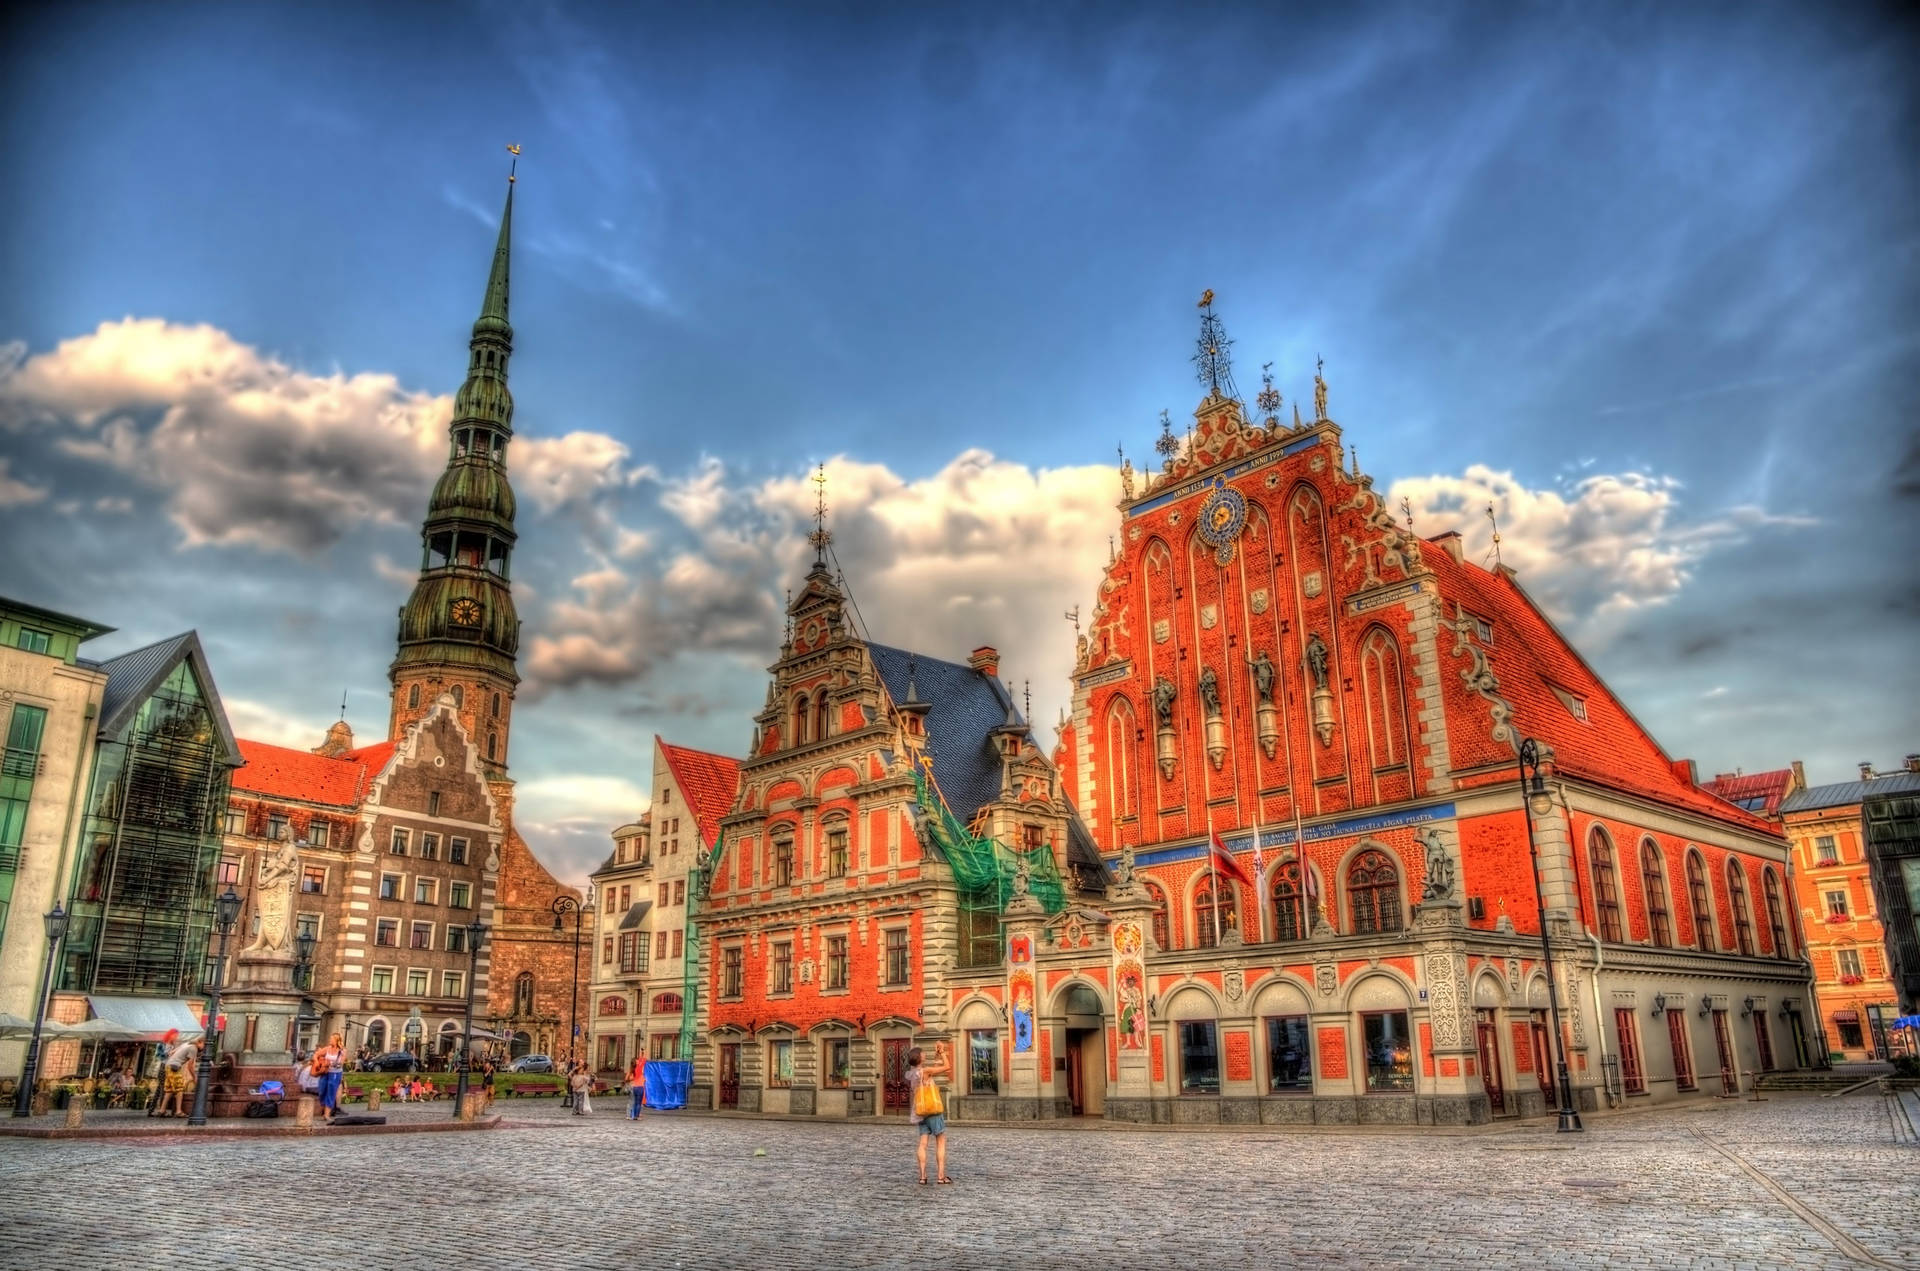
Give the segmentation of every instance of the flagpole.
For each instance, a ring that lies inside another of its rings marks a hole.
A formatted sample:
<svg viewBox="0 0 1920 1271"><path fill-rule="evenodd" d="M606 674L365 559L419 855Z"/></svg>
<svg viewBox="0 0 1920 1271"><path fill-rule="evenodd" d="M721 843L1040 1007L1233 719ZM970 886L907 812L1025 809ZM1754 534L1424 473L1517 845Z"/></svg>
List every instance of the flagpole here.
<svg viewBox="0 0 1920 1271"><path fill-rule="evenodd" d="M1214 928L1215 939L1214 946L1218 947L1224 943L1223 936L1219 923L1219 875L1216 858L1216 847L1219 843L1216 837L1212 821L1210 802L1207 809L1207 856L1212 889L1211 911L1209 919Z"/></svg>

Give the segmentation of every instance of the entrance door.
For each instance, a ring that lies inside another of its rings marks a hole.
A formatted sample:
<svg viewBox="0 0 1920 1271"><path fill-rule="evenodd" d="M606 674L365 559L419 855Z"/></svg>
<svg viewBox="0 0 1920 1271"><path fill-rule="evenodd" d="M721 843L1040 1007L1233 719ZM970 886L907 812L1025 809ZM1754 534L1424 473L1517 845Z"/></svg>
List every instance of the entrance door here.
<svg viewBox="0 0 1920 1271"><path fill-rule="evenodd" d="M719 1049L719 1106L724 1109L738 1108L740 1081L740 1043L722 1043Z"/></svg>
<svg viewBox="0 0 1920 1271"><path fill-rule="evenodd" d="M1086 1034L1079 1030L1068 1029L1066 1035L1066 1069L1068 1094L1072 1115L1081 1116L1085 1114L1085 1096L1083 1039Z"/></svg>
<svg viewBox="0 0 1920 1271"><path fill-rule="evenodd" d="M910 1048L910 1038L888 1038L882 1040L883 1111L892 1114L906 1114L909 1110L909 1084L907 1076L907 1054Z"/></svg>
<svg viewBox="0 0 1920 1271"><path fill-rule="evenodd" d="M1723 1094L1737 1095L1739 1091L1735 1056L1730 1034L1727 1012L1723 1010L1716 1010L1712 1013Z"/></svg>
<svg viewBox="0 0 1920 1271"><path fill-rule="evenodd" d="M1535 1012L1532 1021L1532 1032L1535 1062L1535 1070L1542 1093L1546 1098L1549 1106L1553 1106L1555 1101L1552 1067L1553 1062L1549 1044L1547 1025L1542 1013Z"/></svg>
<svg viewBox="0 0 1920 1271"><path fill-rule="evenodd" d="M1480 1010L1476 1012L1478 1045L1483 1084L1489 1099L1492 1112L1498 1116L1507 1112L1505 1101L1499 1054L1498 1028L1493 1010Z"/></svg>
<svg viewBox="0 0 1920 1271"><path fill-rule="evenodd" d="M1614 1012L1619 1051L1621 1077L1623 1093L1629 1095L1646 1093L1646 1080L1641 1062L1634 1012L1629 1008L1616 1008Z"/></svg>
<svg viewBox="0 0 1920 1271"><path fill-rule="evenodd" d="M1812 1067L1808 1051L1807 1039L1803 1020L1799 1012L1792 1012L1787 1017L1790 1036L1798 1068L1805 1070Z"/></svg>
<svg viewBox="0 0 1920 1271"><path fill-rule="evenodd" d="M1771 1071L1774 1067L1774 1062L1769 1027L1764 1008L1755 1010L1751 1017L1760 1067L1763 1072Z"/></svg>

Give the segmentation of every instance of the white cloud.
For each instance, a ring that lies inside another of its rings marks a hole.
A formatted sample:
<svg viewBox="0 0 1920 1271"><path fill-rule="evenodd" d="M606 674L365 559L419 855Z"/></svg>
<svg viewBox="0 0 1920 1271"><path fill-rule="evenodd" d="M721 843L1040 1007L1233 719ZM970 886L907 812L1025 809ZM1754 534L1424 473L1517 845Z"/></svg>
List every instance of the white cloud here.
<svg viewBox="0 0 1920 1271"><path fill-rule="evenodd" d="M1696 521L1681 516L1680 484L1675 478L1638 473L1588 475L1561 490L1528 488L1511 475L1476 463L1459 476L1435 475L1400 479L1387 491L1387 506L1397 509L1403 496L1414 507L1416 531L1427 536L1449 528L1461 531L1468 560L1492 564L1494 528L1484 514L1490 504L1498 520L1501 561L1515 570L1524 586L1575 640L1604 645L1634 613L1671 600L1681 592L1704 557L1717 548L1743 541L1763 526L1803 526L1815 523L1806 518L1776 516L1752 507L1733 507Z"/></svg>
<svg viewBox="0 0 1920 1271"><path fill-rule="evenodd" d="M324 729L317 731L310 720L297 719L273 707L251 699L224 697L223 704L230 724L236 737L295 749L310 750L322 742Z"/></svg>
<svg viewBox="0 0 1920 1271"><path fill-rule="evenodd" d="M36 503L45 499L49 493L46 487L33 485L10 476L10 458L0 455L0 507L13 507Z"/></svg>

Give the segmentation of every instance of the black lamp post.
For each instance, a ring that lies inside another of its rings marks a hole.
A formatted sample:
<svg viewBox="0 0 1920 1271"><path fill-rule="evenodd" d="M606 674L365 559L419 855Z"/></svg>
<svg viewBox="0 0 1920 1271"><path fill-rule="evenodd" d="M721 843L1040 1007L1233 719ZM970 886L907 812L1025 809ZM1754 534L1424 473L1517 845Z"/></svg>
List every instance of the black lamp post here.
<svg viewBox="0 0 1920 1271"><path fill-rule="evenodd" d="M317 938L310 930L301 929L294 940L297 962L294 975L294 985L302 994L299 1009L294 1020L295 1032L293 1049L297 1051L302 1049L299 1031L301 1025L318 1017L310 1014L310 996L313 953L317 944Z"/></svg>
<svg viewBox="0 0 1920 1271"><path fill-rule="evenodd" d="M454 1112L455 1120L460 1117L469 1089L475 984L477 976L477 957L480 946L487 933L487 927L477 918L466 926L470 966L466 989L465 1019Z"/></svg>
<svg viewBox="0 0 1920 1271"><path fill-rule="evenodd" d="M48 943L41 986L31 1039L27 1050L13 1113L14 1117L28 1117L32 1114L31 1101L39 1061L42 1030L49 1002L51 987L51 975L58 949L67 931L70 917L57 900L54 909L43 917Z"/></svg>
<svg viewBox="0 0 1920 1271"><path fill-rule="evenodd" d="M1560 1102L1557 1127L1560 1132L1582 1132L1583 1126L1572 1096L1564 1036L1562 1032L1555 976L1533 820L1536 811L1543 816L1552 810L1552 796L1546 787L1542 773L1543 761L1537 741L1527 737L1520 746L1519 761L1523 811L1536 894L1537 911L1548 987L1553 1039L1557 1049L1557 1071Z"/></svg>
<svg viewBox="0 0 1920 1271"><path fill-rule="evenodd" d="M573 1107L571 1072L576 1056L578 1001L578 972L584 908L580 901L569 895L561 895L553 900L551 908L555 915L553 925L555 931L563 931L563 916L571 912L574 918L574 942L572 978L570 988L570 1029L568 1051L568 1080L562 1106Z"/></svg>
<svg viewBox="0 0 1920 1271"><path fill-rule="evenodd" d="M238 920L243 900L230 885L215 901L215 921L220 937L219 948L209 989L203 1052L197 1075L193 1108L188 1120L188 1126L205 1126L207 1118L207 1103L212 1065L217 1059L219 1043L217 1031L219 1016L219 1003L229 938Z"/></svg>

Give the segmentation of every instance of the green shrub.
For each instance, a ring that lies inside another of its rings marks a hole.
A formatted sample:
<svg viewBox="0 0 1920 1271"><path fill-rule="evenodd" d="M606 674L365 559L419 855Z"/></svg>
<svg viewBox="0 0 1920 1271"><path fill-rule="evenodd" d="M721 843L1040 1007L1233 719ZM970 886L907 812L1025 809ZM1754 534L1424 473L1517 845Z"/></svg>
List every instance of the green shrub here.
<svg viewBox="0 0 1920 1271"><path fill-rule="evenodd" d="M1905 1078L1920 1078L1920 1057L1905 1055L1896 1057L1892 1060L1895 1075Z"/></svg>

